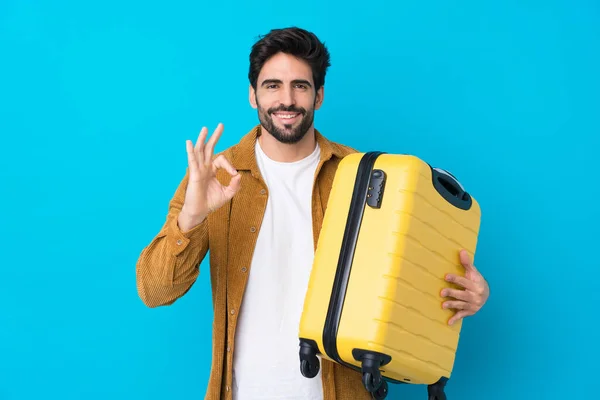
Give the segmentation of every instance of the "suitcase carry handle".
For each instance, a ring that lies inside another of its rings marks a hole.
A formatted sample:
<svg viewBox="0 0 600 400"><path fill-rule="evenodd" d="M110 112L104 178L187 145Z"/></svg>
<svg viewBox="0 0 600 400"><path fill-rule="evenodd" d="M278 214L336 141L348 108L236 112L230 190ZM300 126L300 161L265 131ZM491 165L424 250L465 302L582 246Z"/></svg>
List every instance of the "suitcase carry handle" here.
<svg viewBox="0 0 600 400"><path fill-rule="evenodd" d="M456 207L465 210L469 210L472 204L472 199L470 195L453 175L447 171L440 168L432 168L432 176L433 186L443 198Z"/></svg>

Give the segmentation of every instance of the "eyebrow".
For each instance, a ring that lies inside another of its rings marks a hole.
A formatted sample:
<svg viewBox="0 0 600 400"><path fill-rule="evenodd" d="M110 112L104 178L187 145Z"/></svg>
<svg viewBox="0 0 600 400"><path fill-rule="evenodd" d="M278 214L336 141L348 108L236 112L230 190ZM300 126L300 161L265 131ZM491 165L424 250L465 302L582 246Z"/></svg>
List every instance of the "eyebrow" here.
<svg viewBox="0 0 600 400"><path fill-rule="evenodd" d="M280 84L284 83L281 80L277 79L267 79L262 82L261 86L264 86L270 84ZM292 81L292 84L298 84L298 83L307 85L308 87L312 87L312 86L309 81L301 79L296 79Z"/></svg>

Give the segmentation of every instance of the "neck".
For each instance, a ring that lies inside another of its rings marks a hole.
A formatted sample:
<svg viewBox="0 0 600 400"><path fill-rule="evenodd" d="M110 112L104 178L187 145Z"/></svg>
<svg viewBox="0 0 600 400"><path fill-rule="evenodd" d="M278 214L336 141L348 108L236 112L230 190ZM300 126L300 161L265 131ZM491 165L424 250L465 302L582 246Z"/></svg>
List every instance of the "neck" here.
<svg viewBox="0 0 600 400"><path fill-rule="evenodd" d="M292 144L281 143L276 139L267 131L261 125L261 134L258 138L262 151L271 159L278 162L294 162L302 159L310 155L315 150L316 140L314 128L310 128L306 134L299 142Z"/></svg>

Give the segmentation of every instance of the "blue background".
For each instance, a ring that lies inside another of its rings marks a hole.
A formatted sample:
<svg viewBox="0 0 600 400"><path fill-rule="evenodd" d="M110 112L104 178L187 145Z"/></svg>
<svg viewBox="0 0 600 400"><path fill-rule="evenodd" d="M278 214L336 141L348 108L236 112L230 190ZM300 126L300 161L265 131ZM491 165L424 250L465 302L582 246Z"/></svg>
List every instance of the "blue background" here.
<svg viewBox="0 0 600 400"><path fill-rule="evenodd" d="M317 114L317 127L331 139L365 150L412 153L453 172L482 204L483 221L476 263L490 283L492 296L482 312L465 323L453 378L447 389L450 400L590 398L598 360L597 296L598 256L593 249L598 237L598 173L591 159L600 149L598 138L600 127L600 6L594 1L513 1L328 2L165 2L118 1L88 2L4 0L0 3L0 300L0 400L47 399L203 399L209 368L212 312L207 264L192 291L172 307L148 310L137 297L134 271L138 255L162 225L169 201L186 168L185 139L195 139L202 125L226 124L219 150L233 144L258 121L248 102L247 61L251 43L270 28L297 25L315 31L331 49L333 65L327 78L325 105ZM424 386L392 386L390 399L426 399Z"/></svg>

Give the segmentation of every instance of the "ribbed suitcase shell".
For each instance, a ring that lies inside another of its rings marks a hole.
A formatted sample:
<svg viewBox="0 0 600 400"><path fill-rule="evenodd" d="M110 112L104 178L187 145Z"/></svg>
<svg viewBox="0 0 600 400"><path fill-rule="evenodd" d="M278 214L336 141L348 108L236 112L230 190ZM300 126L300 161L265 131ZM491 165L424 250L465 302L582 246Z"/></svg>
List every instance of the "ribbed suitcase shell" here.
<svg viewBox="0 0 600 400"><path fill-rule="evenodd" d="M389 357L379 369L387 381L432 385L451 376L462 323L446 324L455 311L442 309L441 289L454 286L444 280L446 273L465 274L459 259L459 249L466 249L474 258L480 223L480 208L474 198L449 174L437 169L415 156L371 152L351 154L342 160L335 176L317 247L299 330L302 374L311 378L319 365L313 353L360 371L363 364L360 357L366 353L379 354ZM382 189L372 178L385 175ZM369 377L362 377L368 391L374 390L368 383ZM356 210L350 210L354 192Z"/></svg>

